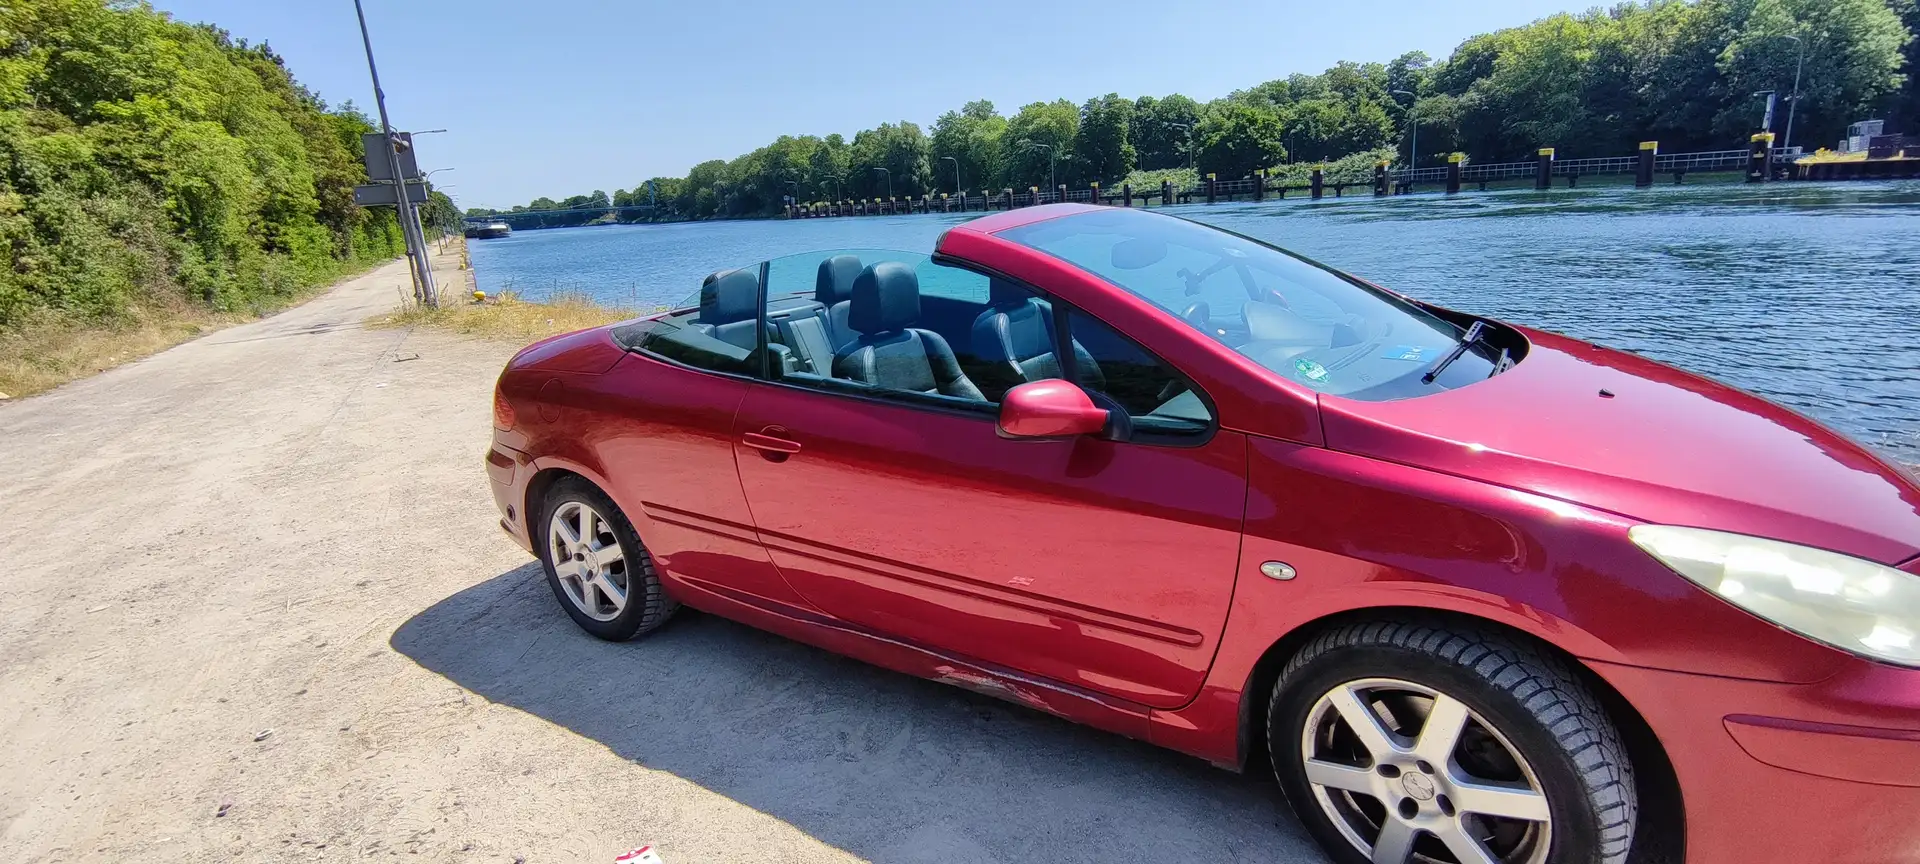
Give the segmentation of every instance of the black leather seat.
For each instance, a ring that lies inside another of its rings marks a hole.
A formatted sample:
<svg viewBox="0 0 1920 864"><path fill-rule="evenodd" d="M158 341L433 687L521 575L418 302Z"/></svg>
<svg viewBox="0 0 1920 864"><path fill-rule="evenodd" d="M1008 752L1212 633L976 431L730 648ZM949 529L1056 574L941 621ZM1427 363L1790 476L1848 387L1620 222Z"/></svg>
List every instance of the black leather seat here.
<svg viewBox="0 0 1920 864"><path fill-rule="evenodd" d="M759 345L756 328L759 318L759 284L757 268L744 268L736 270L717 272L708 276L702 285L699 312L693 326L722 341L752 351Z"/></svg>
<svg viewBox="0 0 1920 864"><path fill-rule="evenodd" d="M989 308L977 316L972 326L972 350L984 366L979 383L990 391L1000 394L1021 383L1063 377L1064 372L1053 349L1054 326L1051 306L1018 287L999 279L992 279L989 286ZM1104 376L1093 356L1076 341L1073 345L1081 385L1095 389L1104 388Z"/></svg>
<svg viewBox="0 0 1920 864"><path fill-rule="evenodd" d="M825 309L826 332L834 351L858 338L858 334L847 325L853 284L864 268L857 255L834 255L822 261L817 271L815 298Z"/></svg>
<svg viewBox="0 0 1920 864"><path fill-rule="evenodd" d="M880 262L863 269L852 285L848 324L860 336L837 351L834 366L835 377L885 388L985 401L985 397L962 370L950 346L937 332L914 328L920 316L920 292L914 268L899 262Z"/></svg>

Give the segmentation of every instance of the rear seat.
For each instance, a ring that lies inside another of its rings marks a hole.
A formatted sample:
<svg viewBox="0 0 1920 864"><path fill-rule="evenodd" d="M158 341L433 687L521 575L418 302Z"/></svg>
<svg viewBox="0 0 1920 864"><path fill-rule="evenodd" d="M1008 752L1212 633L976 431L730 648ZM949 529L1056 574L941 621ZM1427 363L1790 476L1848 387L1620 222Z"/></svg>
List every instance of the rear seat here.
<svg viewBox="0 0 1920 864"><path fill-rule="evenodd" d="M846 325L853 282L863 268L859 257L851 255L838 255L823 260L818 268L813 301L785 301L779 309L769 308L768 319L778 332L778 340L789 348L794 361L788 370L832 378L835 351L859 336Z"/></svg>

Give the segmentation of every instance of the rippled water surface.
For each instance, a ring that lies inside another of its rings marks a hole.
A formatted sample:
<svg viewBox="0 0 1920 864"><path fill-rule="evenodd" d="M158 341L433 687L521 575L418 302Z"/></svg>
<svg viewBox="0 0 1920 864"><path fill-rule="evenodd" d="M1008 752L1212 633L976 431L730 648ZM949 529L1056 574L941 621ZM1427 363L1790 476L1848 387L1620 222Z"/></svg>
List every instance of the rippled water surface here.
<svg viewBox="0 0 1920 864"><path fill-rule="evenodd" d="M1893 184L1732 184L1475 193L1185 206L1169 211L1261 238L1407 293L1458 309L1548 329L1650 356L1725 381L1796 408L1906 462L1920 462L1920 182ZM470 244L479 284L491 293L510 287L536 299L557 290L578 290L621 304L650 307L684 298L713 270L810 250L858 247L929 251L938 234L965 217L931 215L540 230Z"/></svg>

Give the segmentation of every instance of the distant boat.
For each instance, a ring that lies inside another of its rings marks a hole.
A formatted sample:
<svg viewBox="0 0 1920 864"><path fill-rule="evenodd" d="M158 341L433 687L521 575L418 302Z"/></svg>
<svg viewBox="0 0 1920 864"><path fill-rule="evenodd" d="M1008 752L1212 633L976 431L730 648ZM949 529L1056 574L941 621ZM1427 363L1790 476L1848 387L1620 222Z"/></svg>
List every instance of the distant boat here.
<svg viewBox="0 0 1920 864"><path fill-rule="evenodd" d="M482 223L468 223L464 230L464 236L468 238L488 239L505 237L511 235L511 229L509 224L503 220L493 220Z"/></svg>

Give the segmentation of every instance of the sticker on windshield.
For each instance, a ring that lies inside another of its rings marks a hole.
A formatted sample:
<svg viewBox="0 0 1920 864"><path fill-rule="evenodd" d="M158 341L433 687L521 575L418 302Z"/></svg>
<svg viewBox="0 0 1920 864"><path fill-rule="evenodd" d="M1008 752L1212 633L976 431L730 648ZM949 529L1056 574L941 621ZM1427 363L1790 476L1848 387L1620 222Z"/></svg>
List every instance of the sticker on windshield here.
<svg viewBox="0 0 1920 864"><path fill-rule="evenodd" d="M1426 348L1422 346L1400 345L1388 349L1380 356L1384 359L1388 359L1408 361L1419 361L1424 359Z"/></svg>
<svg viewBox="0 0 1920 864"><path fill-rule="evenodd" d="M1314 361L1302 358L1295 361L1295 369L1311 383L1323 383L1329 375L1328 370L1322 365Z"/></svg>

